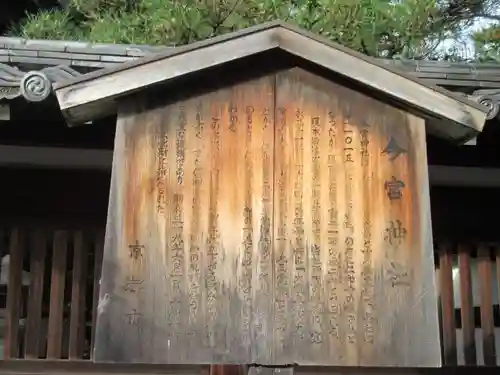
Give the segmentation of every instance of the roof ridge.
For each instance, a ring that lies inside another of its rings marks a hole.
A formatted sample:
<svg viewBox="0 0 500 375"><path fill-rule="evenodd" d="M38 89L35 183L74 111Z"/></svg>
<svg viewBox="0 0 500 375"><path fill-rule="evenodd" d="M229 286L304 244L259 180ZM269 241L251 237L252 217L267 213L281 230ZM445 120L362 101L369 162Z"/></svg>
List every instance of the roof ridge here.
<svg viewBox="0 0 500 375"><path fill-rule="evenodd" d="M39 39L35 39L19 37L14 37L0 36L0 48L15 48L42 49L46 50L53 49L59 51L65 51L69 48L79 48L83 49L88 48L99 49L118 48L123 49L132 48L136 48L150 50L163 50L167 48L172 48L172 46L161 45L137 44L107 43L98 43L87 41L63 40Z"/></svg>

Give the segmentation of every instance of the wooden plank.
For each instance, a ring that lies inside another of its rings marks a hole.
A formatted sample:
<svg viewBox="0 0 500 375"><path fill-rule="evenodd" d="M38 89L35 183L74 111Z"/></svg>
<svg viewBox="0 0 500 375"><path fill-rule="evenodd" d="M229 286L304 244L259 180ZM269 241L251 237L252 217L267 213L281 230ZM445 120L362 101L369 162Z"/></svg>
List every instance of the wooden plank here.
<svg viewBox="0 0 500 375"><path fill-rule="evenodd" d="M439 270L440 280L439 284L441 308L441 323L443 346L443 359L445 365L457 365L457 351L456 330L454 310L454 303L453 284L452 269L453 263L451 249L449 244L444 243L440 245L438 250L439 258Z"/></svg>
<svg viewBox="0 0 500 375"><path fill-rule="evenodd" d="M85 304L87 273L87 247L84 241L84 234L81 230L75 232L73 237L74 243L73 269L72 280L71 309L70 316L69 339L69 360L81 359L83 355L85 340L85 316L86 308Z"/></svg>
<svg viewBox="0 0 500 375"><path fill-rule="evenodd" d="M23 251L24 252L22 235L18 228L14 228L10 231L9 250L10 257L6 307L7 313L5 326L4 357L6 359L17 358L19 355L19 324L21 304L22 274Z"/></svg>
<svg viewBox="0 0 500 375"><path fill-rule="evenodd" d="M44 277L47 246L47 239L44 230L36 230L32 235L32 245L30 249L31 254L30 273L30 280L28 306L25 339L25 358L30 359L37 359L46 353L41 353L41 341L43 332L41 331L42 323L42 308L44 284Z"/></svg>
<svg viewBox="0 0 500 375"><path fill-rule="evenodd" d="M250 81L203 95L161 105L161 99L125 104L120 114L117 130L94 357L96 361L167 363L257 363L266 365L311 364L342 366L440 366L439 335L430 216L424 121L368 97L296 68L277 76ZM277 107L273 108L275 85Z"/></svg>
<svg viewBox="0 0 500 375"><path fill-rule="evenodd" d="M55 375L59 374L98 375L112 374L117 375L135 374L140 375L150 374L163 375L209 375L208 371L208 366L192 365L179 365L181 366L169 365L135 364L112 364L108 363L102 364L97 364L90 361L77 361L23 360L21 361L0 361L0 374L7 375L7 374L32 375Z"/></svg>
<svg viewBox="0 0 500 375"><path fill-rule="evenodd" d="M299 69L294 69L277 75L277 107L275 166L275 258L287 264L282 272L279 265L275 266L275 313L276 335L274 364L294 363L339 366L441 366L430 214L425 145L425 129L421 120L368 97Z"/></svg>
<svg viewBox="0 0 500 375"><path fill-rule="evenodd" d="M93 273L94 271L93 284L92 313L92 318L91 355L93 355L93 351L95 343L95 333L97 318L97 310L99 299L99 289L101 274L102 263L104 247L104 233L98 232L95 239L94 256L94 266Z"/></svg>
<svg viewBox="0 0 500 375"><path fill-rule="evenodd" d="M498 295L497 298L499 299L497 299L500 303L500 245L496 244L494 248L494 252L496 265L496 273L497 291ZM496 350L500 350L500 348L496 348Z"/></svg>
<svg viewBox="0 0 500 375"><path fill-rule="evenodd" d="M51 277L50 306L48 324L47 349L47 359L60 359L63 353L62 349L64 310L64 295L66 279L67 249L68 233L63 230L58 230L54 232L53 243L52 264Z"/></svg>
<svg viewBox="0 0 500 375"><path fill-rule="evenodd" d="M274 77L266 77L186 100L133 112L138 107L129 103L120 114L115 143L115 151L100 295L101 309L98 316L94 356L95 361L166 363L237 363L270 362L272 354L268 341L274 331L273 318L271 246L272 242L273 128Z"/></svg>
<svg viewBox="0 0 500 375"><path fill-rule="evenodd" d="M477 365L476 353L475 332L474 309L472 289L471 267L470 256L471 251L470 248L464 245L459 245L458 252L458 256L460 280L460 302L461 318L463 339L464 355L465 365Z"/></svg>
<svg viewBox="0 0 500 375"><path fill-rule="evenodd" d="M483 344L484 364L488 366L496 366L495 341L495 337L493 311L493 301L492 264L489 247L485 245L479 245L478 252L478 269L480 293L480 306L481 324L483 340Z"/></svg>
<svg viewBox="0 0 500 375"><path fill-rule="evenodd" d="M94 76L95 80L87 80L75 83L74 91L69 88L61 85L56 94L64 114L68 119L71 125L76 125L95 118L96 113L116 112L116 102L115 98L122 97L127 94L136 91L145 85L152 85L189 74L194 72L219 66L227 62L236 60L274 49L279 45L272 30L263 30L259 34L249 30L243 30L239 32L240 38L232 40L226 35L216 39L190 45L180 53L174 53L168 63L168 69L165 64L166 60L151 61L151 65L140 64L136 69L130 69L116 73L115 77L105 75L101 77ZM131 74L136 77L141 77L141 80L121 80ZM221 40L228 39L226 43L217 43L217 39ZM94 105L90 105L89 98L94 98ZM121 82L119 86L114 85L119 81L115 78L120 78ZM205 44L207 48L199 48ZM106 85L100 86L106 80ZM85 78L92 78L87 74ZM192 53L186 54L190 49ZM69 94L73 91L74 95Z"/></svg>

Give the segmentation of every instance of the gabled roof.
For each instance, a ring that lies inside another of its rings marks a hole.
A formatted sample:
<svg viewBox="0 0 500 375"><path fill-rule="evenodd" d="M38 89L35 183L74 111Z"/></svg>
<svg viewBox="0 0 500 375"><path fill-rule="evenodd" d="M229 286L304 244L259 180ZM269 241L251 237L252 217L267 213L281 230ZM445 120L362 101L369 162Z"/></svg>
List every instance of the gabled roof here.
<svg viewBox="0 0 500 375"><path fill-rule="evenodd" d="M36 76L40 83L49 88L67 79L67 74L45 74L46 69L52 72L59 71L63 73L70 72L73 77L100 69L114 67L130 61L162 52L174 52L175 46L157 46L130 44L108 44L61 40L42 40L13 37L0 37L0 100L8 100L17 98L22 95L29 101L42 101L47 93L46 89L33 91L21 87L21 83L30 81L26 76ZM379 62L396 68L427 83L438 85L455 92L464 93L470 99L486 106L488 110L487 120L498 118L500 111L500 63L481 63L392 59L379 58ZM41 71L42 75L34 74Z"/></svg>
<svg viewBox="0 0 500 375"><path fill-rule="evenodd" d="M164 52L109 68L86 74L61 84L56 84L55 91L62 111L71 123L81 123L108 114L118 99L143 89L205 69L221 65L264 52L278 49L342 75L415 109L421 113L436 120L430 122L436 133L451 138L463 140L472 137L483 128L486 116L484 107L462 96L455 95L449 91L425 83L377 60L366 56L294 27L280 22L271 22Z"/></svg>
<svg viewBox="0 0 500 375"><path fill-rule="evenodd" d="M42 40L13 37L0 37L0 99L12 99L21 96L20 84L23 77L12 81L12 68L17 69L15 76L22 76L37 71L43 71L47 68L53 67L62 71L72 71L74 76L105 68L111 68L133 60L163 52L172 52L178 47L170 46L158 46L131 44L109 44L64 40ZM500 63L481 63L392 59L379 58L380 63L395 67L410 75L421 79L425 82L445 87L451 90L465 93L468 97L477 102L484 103L490 108L488 119L496 118L500 110ZM48 84L62 83L63 76L58 76Z"/></svg>
<svg viewBox="0 0 500 375"><path fill-rule="evenodd" d="M18 66L22 71L37 70L52 66L69 66L82 73L99 69L112 67L147 56L163 52L172 52L179 47L169 46L155 46L139 44L109 44L64 40L43 40L14 37L0 37L0 65ZM469 94L478 89L493 89L500 88L500 63L481 63L395 59L379 58L379 62L399 69L432 84L456 88L460 90L467 89Z"/></svg>

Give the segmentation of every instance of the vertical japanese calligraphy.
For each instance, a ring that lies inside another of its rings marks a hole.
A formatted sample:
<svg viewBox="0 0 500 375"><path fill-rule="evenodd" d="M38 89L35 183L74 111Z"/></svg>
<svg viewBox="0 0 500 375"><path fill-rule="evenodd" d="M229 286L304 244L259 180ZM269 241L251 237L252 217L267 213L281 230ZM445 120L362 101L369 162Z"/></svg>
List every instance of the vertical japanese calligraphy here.
<svg viewBox="0 0 500 375"><path fill-rule="evenodd" d="M157 213L164 213L166 203L165 178L168 173L168 166L167 162L168 154L168 147L169 139L167 133L162 133L158 139L157 162L156 184L157 196L156 207Z"/></svg>
<svg viewBox="0 0 500 375"><path fill-rule="evenodd" d="M347 115L343 120L344 150L345 196L345 210L343 226L344 240L344 248L343 261L344 277L343 282L345 297L342 303L345 318L344 322L347 334L346 335L348 344L356 344L357 316L355 306L355 297L357 285L355 265L356 249L359 245L356 241L355 231L354 220L354 200L354 171L356 167L354 163L355 154L359 154L359 148L355 147L355 125L351 123Z"/></svg>
<svg viewBox="0 0 500 375"><path fill-rule="evenodd" d="M327 248L328 252L327 263L327 277L326 281L327 299L328 323L327 330L330 342L330 347L334 350L342 350L344 339L341 333L342 329L341 324L341 288L343 276L342 269L342 255L339 248L339 209L337 199L338 192L337 187L337 174L340 168L337 138L338 131L337 118L337 108L328 107L328 113L327 117L328 125L328 149L327 153L328 167L327 180L328 184L327 215L328 220L327 231Z"/></svg>
<svg viewBox="0 0 500 375"><path fill-rule="evenodd" d="M289 317L290 302L288 296L291 284L291 270L293 262L289 242L293 227L290 222L290 216L294 211L289 209L289 200L293 195L288 189L288 183L291 172L286 166L283 158L289 146L287 132L292 121L289 111L284 107L276 107L275 154L274 166L275 170L275 193L274 198L276 214L275 221L273 249L274 261L274 321L275 331L273 337L274 356L285 360L293 358L290 330L291 323Z"/></svg>
<svg viewBox="0 0 500 375"><path fill-rule="evenodd" d="M239 282L242 293L242 303L241 320L242 340L248 342L252 342L252 335L251 331L252 321L252 284L254 260L253 250L254 248L254 223L253 221L254 215L252 199L253 198L252 191L254 181L252 172L254 167L253 160L252 148L250 147L245 149L244 160L245 165L244 206L242 214L243 218L242 249L242 259L241 264L242 268L241 275ZM253 136L254 118L255 108L248 104L245 108L245 129L246 144L251 145L255 137Z"/></svg>
<svg viewBox="0 0 500 375"><path fill-rule="evenodd" d="M217 322L219 317L218 300L218 296L221 290L220 280L217 276L221 249L219 225L220 216L218 211L221 176L220 172L221 140L221 135L224 129L222 121L223 106L218 103L211 108L211 164L209 173L211 186L208 198L208 230L205 241L206 257L206 267L204 280L206 296L204 301L206 308L206 329L203 342L205 346L214 347L218 339Z"/></svg>
<svg viewBox="0 0 500 375"><path fill-rule="evenodd" d="M117 129L101 292L107 303L100 311L97 327L96 361L183 364L231 363L235 364L361 366L439 366L439 339L428 205L424 121L365 94L298 68L293 69L192 95L169 93L167 97L146 97L121 108Z"/></svg>
<svg viewBox="0 0 500 375"><path fill-rule="evenodd" d="M325 119L318 116L313 116L310 121L311 137L311 173L312 177L310 194L311 198L310 212L312 224L312 239L308 255L309 261L309 296L311 302L310 329L310 340L312 344L322 344L323 340L323 300L324 296L322 274L323 276L322 255L323 250L321 244L321 215L321 190L322 186L321 182L321 138L323 134L322 127Z"/></svg>
<svg viewBox="0 0 500 375"><path fill-rule="evenodd" d="M194 129L195 134L193 155L194 157L192 175L192 197L191 202L192 218L189 236L188 279L188 294L189 314L187 331L190 335L189 345L194 345L195 342L199 340L200 334L197 330L198 326L199 312L202 307L202 302L201 298L202 292L202 282L201 278L202 266L202 256L201 252L202 244L202 238L199 232L201 228L201 222L200 217L201 211L200 207L202 190L201 192L204 181L203 146L202 140L204 135L204 113L202 103L198 102L196 106Z"/></svg>
<svg viewBox="0 0 500 375"><path fill-rule="evenodd" d="M274 283L275 308L274 313L277 331L274 335L274 363L297 363L356 366L418 362L411 340L427 338L430 346L439 352L439 341L435 331L417 331L414 322L424 320L419 306L433 312L432 323L436 328L437 314L432 298L422 300L416 291L427 287L433 296L432 279L417 278L413 272L430 274L434 270L431 256L422 261L428 232L419 232L423 215L419 203L428 199L415 193L425 182L417 165L418 155L425 147L420 137L417 147L411 144L410 132L422 134L415 126L409 133L401 126L392 139L387 133L405 121L402 113L383 104L298 69L294 69L277 75L276 100L275 194ZM439 363L438 357L425 348L428 363ZM391 243L398 247L400 255L392 250ZM391 323L391 319L397 319L397 330ZM287 270L292 278L285 284ZM284 342L290 336L291 345Z"/></svg>
<svg viewBox="0 0 500 375"><path fill-rule="evenodd" d="M257 133L261 141L258 160L259 164L258 172L253 171L261 182L254 188L261 197L260 202L261 210L259 220L259 228L258 249L256 263L256 280L254 281L256 297L252 307L254 319L254 343L253 355L257 363L272 361L269 351L260 349L265 348L268 342L268 335L274 331L274 320L272 316L273 306L273 264L271 255L273 215L273 192L274 162L273 158L274 152L274 120L270 114L274 112L274 107L267 107L261 108L257 118L260 126Z"/></svg>
<svg viewBox="0 0 500 375"><path fill-rule="evenodd" d="M184 175L185 148L186 117L185 108L182 105L179 109L179 117L178 121L179 123L179 127L176 131L176 172L177 182L179 185L182 184Z"/></svg>
<svg viewBox="0 0 500 375"><path fill-rule="evenodd" d="M372 232L373 220L370 210L373 197L373 193L371 188L372 180L371 173L373 169L370 146L370 136L373 131L366 118L362 123L360 130L360 156L362 173L363 193L364 197L363 206L362 245L360 246L362 254L362 262L360 276L360 303L359 307L361 320L358 324L362 328L358 334L358 337L362 344L361 356L368 359L373 354L370 345L374 343L375 335L376 309L374 295L374 281L373 246Z"/></svg>
<svg viewBox="0 0 500 375"><path fill-rule="evenodd" d="M301 347L303 339L307 339L306 315L305 306L307 302L306 287L307 278L306 271L307 254L306 251L304 233L304 211L303 207L304 199L304 162L303 158L304 150L304 113L302 108L295 108L295 125L293 131L294 137L293 141L295 158L295 171L293 191L293 205L294 213L292 233L293 233L293 273L294 277L293 282L293 310L295 330L293 342L295 347Z"/></svg>

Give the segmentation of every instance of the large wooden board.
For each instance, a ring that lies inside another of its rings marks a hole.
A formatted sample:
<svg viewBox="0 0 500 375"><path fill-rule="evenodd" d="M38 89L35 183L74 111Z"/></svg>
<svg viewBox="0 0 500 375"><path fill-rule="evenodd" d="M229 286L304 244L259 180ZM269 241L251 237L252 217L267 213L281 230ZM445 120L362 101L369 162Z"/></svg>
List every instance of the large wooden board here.
<svg viewBox="0 0 500 375"><path fill-rule="evenodd" d="M273 184L274 78L270 77L156 109L142 109L130 102L120 115L117 127L107 230L100 297L103 305L97 323L95 361L166 363L245 363L254 358L260 362L271 362L267 336L273 329L271 288L272 284L271 241Z"/></svg>
<svg viewBox="0 0 500 375"><path fill-rule="evenodd" d="M298 69L292 70L155 108L140 100L122 106L118 121L100 297L95 354L95 361L192 364L209 363L307 364L345 366L440 366L440 351L436 293L435 288L424 125L423 120L340 85Z"/></svg>
<svg viewBox="0 0 500 375"><path fill-rule="evenodd" d="M361 94L298 69L278 74L276 92L275 173L274 282L275 314L274 361L280 363L357 366L440 366L440 346L435 284L424 124L422 120Z"/></svg>

